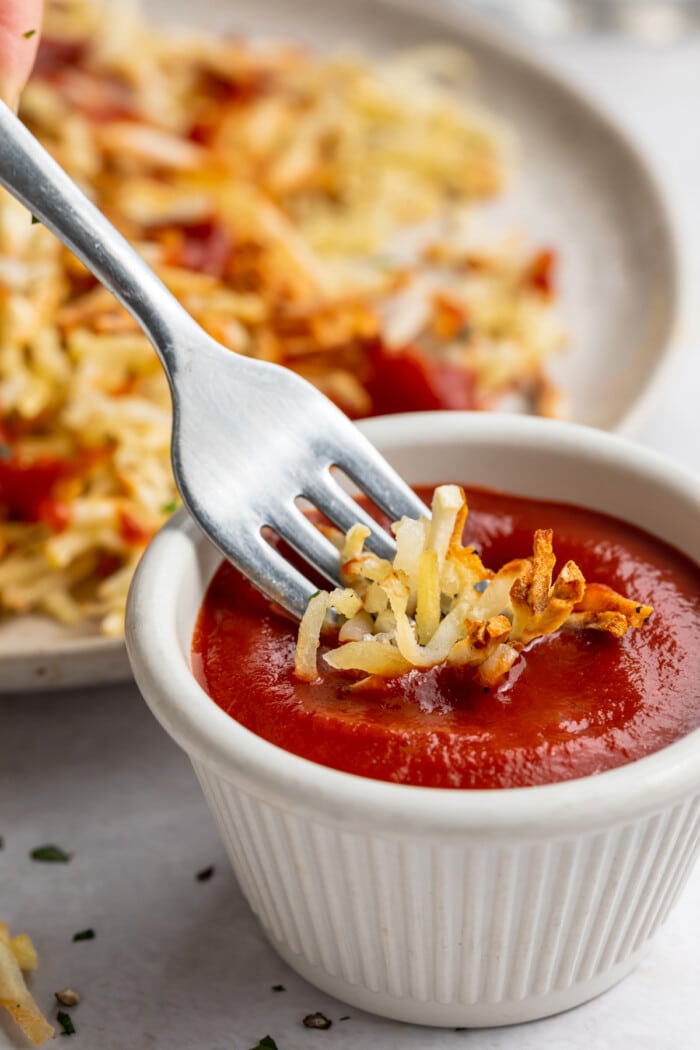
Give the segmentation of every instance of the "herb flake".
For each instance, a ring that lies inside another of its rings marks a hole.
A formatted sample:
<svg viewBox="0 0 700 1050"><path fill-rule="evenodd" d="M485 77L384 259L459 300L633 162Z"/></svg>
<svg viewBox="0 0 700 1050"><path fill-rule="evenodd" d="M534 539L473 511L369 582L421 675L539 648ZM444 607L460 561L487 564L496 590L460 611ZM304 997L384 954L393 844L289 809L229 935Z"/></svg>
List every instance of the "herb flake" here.
<svg viewBox="0 0 700 1050"><path fill-rule="evenodd" d="M76 1030L74 1026L70 1015L63 1011L57 1011L57 1019L62 1029L62 1035L72 1035L76 1033Z"/></svg>
<svg viewBox="0 0 700 1050"><path fill-rule="evenodd" d="M31 217L31 223L32 225L36 224L40 224L41 220L36 216L32 214Z"/></svg>
<svg viewBox="0 0 700 1050"><path fill-rule="evenodd" d="M7 444L0 442L0 460L9 460L12 456L13 452L11 447Z"/></svg>
<svg viewBox="0 0 700 1050"><path fill-rule="evenodd" d="M4 849L4 838L1 834L0 837L0 850Z"/></svg>
<svg viewBox="0 0 700 1050"><path fill-rule="evenodd" d="M170 515L177 510L179 505L177 500L173 500L169 501L162 505L160 513Z"/></svg>
<svg viewBox="0 0 700 1050"><path fill-rule="evenodd" d="M196 877L196 881L202 882L209 881L212 877L215 871L215 867L211 865L197 872Z"/></svg>
<svg viewBox="0 0 700 1050"><path fill-rule="evenodd" d="M262 1038L256 1046L251 1048L251 1050L278 1050L277 1044L271 1036L267 1035Z"/></svg>
<svg viewBox="0 0 700 1050"><path fill-rule="evenodd" d="M70 861L71 855L55 844L49 844L36 848L29 853L32 860L43 862L53 862L66 863Z"/></svg>
<svg viewBox="0 0 700 1050"><path fill-rule="evenodd" d="M22 34L24 39L30 39L34 36L36 35L36 29L29 29Z"/></svg>
<svg viewBox="0 0 700 1050"><path fill-rule="evenodd" d="M276 984L276 985L271 986L271 990L275 992L282 992L286 991L286 989L284 985L280 984Z"/></svg>
<svg viewBox="0 0 700 1050"><path fill-rule="evenodd" d="M96 935L94 929L88 928L74 933L71 941L76 942L85 941L95 939Z"/></svg>

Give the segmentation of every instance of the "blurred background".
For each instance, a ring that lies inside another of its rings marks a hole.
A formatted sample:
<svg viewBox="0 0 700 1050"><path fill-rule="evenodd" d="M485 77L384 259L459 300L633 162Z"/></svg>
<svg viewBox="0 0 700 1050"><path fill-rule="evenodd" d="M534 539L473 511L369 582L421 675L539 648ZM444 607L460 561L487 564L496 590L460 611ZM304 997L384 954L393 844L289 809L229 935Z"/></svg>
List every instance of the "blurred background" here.
<svg viewBox="0 0 700 1050"><path fill-rule="evenodd" d="M512 18L531 31L547 34L561 34L587 32L624 34L658 44L679 38L697 28L700 21L700 4L695 0L473 0L473 5L494 17Z"/></svg>
<svg viewBox="0 0 700 1050"><path fill-rule="evenodd" d="M451 0L452 6L469 8L539 53L592 96L617 119L642 152L659 180L675 224L683 272L683 300L676 334L677 354L664 392L638 437L696 469L700 469L696 405L700 382L698 343L700 328L700 194L700 4L694 0Z"/></svg>

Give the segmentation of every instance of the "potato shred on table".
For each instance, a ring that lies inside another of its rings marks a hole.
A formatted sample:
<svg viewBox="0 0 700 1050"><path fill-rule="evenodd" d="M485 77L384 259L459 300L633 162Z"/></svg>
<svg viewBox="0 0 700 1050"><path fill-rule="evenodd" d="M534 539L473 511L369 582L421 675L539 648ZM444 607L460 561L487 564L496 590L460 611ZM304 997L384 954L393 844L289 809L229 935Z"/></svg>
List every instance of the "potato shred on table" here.
<svg viewBox="0 0 700 1050"><path fill-rule="evenodd" d="M533 412L555 413L557 397L544 368L563 340L552 300L552 253L526 249L514 239L488 239L475 223L477 205L503 191L508 164L508 134L468 97L469 62L459 51L442 46L371 62L350 52L321 57L299 46L154 29L129 7L103 8L81 0L49 0L44 35L34 76L22 99L21 116L52 153L133 243L200 324L233 351L284 365L311 380L354 418L409 407L493 407L506 394L516 393ZM68 623L91 618L108 634L121 634L127 586L144 545L176 505L169 461L170 407L166 380L142 331L74 257L20 207L3 195L0 217L0 609L11 614L40 610Z"/></svg>
<svg viewBox="0 0 700 1050"><path fill-rule="evenodd" d="M11 937L5 923L0 922L0 1006L6 1009L23 1032L35 1045L39 1045L54 1034L54 1029L45 1018L39 1009L26 985L23 972L32 972L37 969L38 962L37 953L31 940L25 933Z"/></svg>

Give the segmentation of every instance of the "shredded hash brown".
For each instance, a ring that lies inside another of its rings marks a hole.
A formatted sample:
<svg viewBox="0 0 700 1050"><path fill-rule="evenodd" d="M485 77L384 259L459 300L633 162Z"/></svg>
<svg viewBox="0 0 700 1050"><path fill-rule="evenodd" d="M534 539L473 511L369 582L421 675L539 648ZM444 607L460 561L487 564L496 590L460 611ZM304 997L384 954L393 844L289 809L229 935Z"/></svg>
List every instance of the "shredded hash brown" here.
<svg viewBox="0 0 700 1050"><path fill-rule="evenodd" d="M54 1034L54 1029L43 1015L28 989L23 973L36 971L38 964L38 956L32 941L27 934L21 934L11 937L7 925L0 921L0 1007L6 1009L15 1022L31 1042L38 1046Z"/></svg>
<svg viewBox="0 0 700 1050"><path fill-rule="evenodd" d="M331 527L322 530L339 548L344 588L320 592L311 598L300 625L295 658L295 673L301 680L314 681L318 676L317 653L328 610L335 610L340 622L337 647L325 653L323 659L330 668L363 674L352 688L367 687L376 678L392 678L412 670L447 664L473 667L482 684L492 686L508 672L529 642L559 630L599 629L621 638L629 628L640 628L652 614L652 607L624 597L605 584L587 582L576 563L568 560L556 577L552 529L534 531L532 556L512 560L495 572L485 567L474 547L465 547L462 540L468 509L464 491L454 484L436 487L429 520L404 518L393 526L397 549L393 564L364 548L370 529L358 523L344 535Z"/></svg>
<svg viewBox="0 0 700 1050"><path fill-rule="evenodd" d="M22 98L21 115L30 128L137 248L201 325L234 352L281 363L308 378L353 417L412 408L494 407L504 395L517 394L531 411L555 415L559 396L546 377L546 360L563 342L553 302L551 251L531 251L512 238L494 241L477 228L476 206L503 191L508 167L508 134L464 94L471 70L463 53L442 46L372 62L349 52L324 57L292 44L166 32L148 25L129 4L106 10L86 0L50 0L35 73ZM169 463L170 407L166 381L152 349L136 324L73 256L5 194L0 201L0 610L11 615L39 610L69 624L93 618L107 634L120 635L128 583L144 545L177 504Z"/></svg>

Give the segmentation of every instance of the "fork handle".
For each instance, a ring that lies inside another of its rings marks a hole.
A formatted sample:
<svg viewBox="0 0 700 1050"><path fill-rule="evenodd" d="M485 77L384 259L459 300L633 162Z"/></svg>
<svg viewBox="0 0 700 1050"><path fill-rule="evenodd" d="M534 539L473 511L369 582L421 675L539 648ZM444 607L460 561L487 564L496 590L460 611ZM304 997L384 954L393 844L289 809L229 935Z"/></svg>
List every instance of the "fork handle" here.
<svg viewBox="0 0 700 1050"><path fill-rule="evenodd" d="M169 377L177 372L177 348L187 344L187 332L201 331L194 321L140 256L92 203L5 104L0 100L0 183L52 231L92 272L102 284L108 288L142 327L156 349Z"/></svg>

